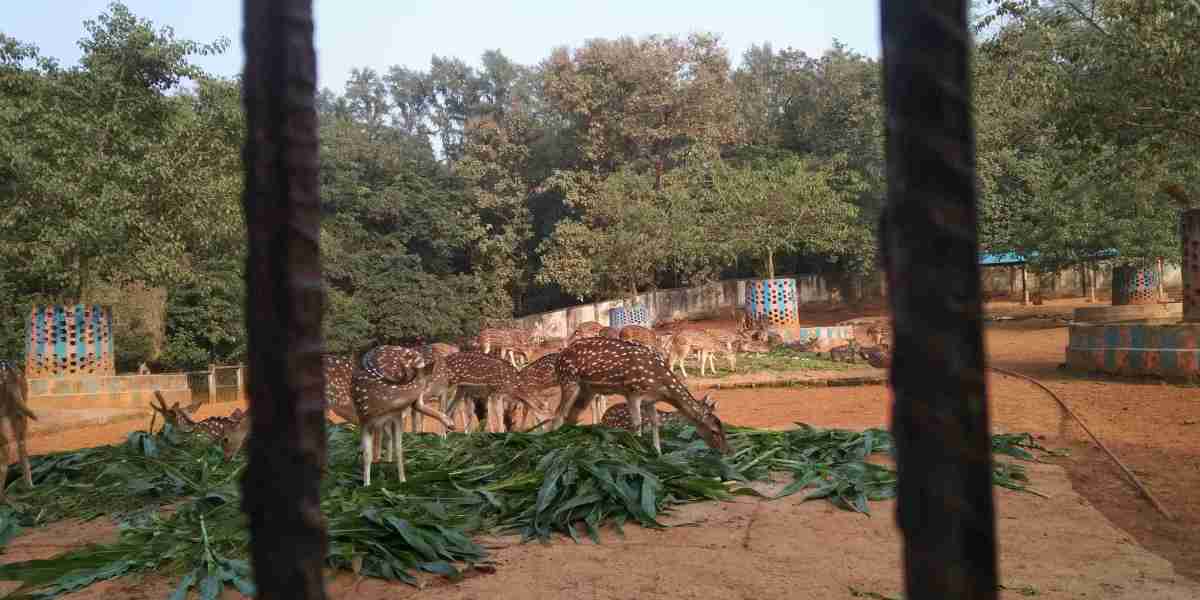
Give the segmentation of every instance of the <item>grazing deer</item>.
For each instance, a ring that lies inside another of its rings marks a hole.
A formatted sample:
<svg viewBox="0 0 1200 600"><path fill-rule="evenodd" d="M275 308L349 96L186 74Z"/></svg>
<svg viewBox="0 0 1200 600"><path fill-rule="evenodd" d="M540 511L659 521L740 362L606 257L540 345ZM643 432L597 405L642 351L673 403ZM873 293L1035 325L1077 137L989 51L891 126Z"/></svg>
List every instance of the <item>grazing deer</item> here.
<svg viewBox="0 0 1200 600"><path fill-rule="evenodd" d="M623 429L633 431L632 418L628 403L620 403L607 409L599 423L602 426L615 429ZM676 422L684 423L686 421L680 417L678 412L658 411L660 424L664 425ZM715 412L717 404L715 400L707 398L702 402L703 414L707 415ZM643 406L642 411L658 410L652 406ZM647 424L644 420L642 426L643 432Z"/></svg>
<svg viewBox="0 0 1200 600"><path fill-rule="evenodd" d="M155 391L155 398L158 402L151 401L151 407L155 412L155 416L162 415L164 423L170 423L172 427L184 433L202 433L213 439L220 439L226 430L241 421L245 414L240 408L236 408L229 416L213 416L197 421L192 419L190 415L196 412L200 405L199 401L181 408L178 402L168 407L160 391ZM152 416L151 433L153 433L153 418Z"/></svg>
<svg viewBox="0 0 1200 600"><path fill-rule="evenodd" d="M545 390L557 386L557 365L561 352L553 352L544 355L524 367L519 371L516 386L517 393L527 398L536 397ZM506 410L506 419L514 423L523 423L528 419L510 415ZM509 407L512 411L523 410L524 404L511 402Z"/></svg>
<svg viewBox="0 0 1200 600"><path fill-rule="evenodd" d="M890 348L887 344L882 344L872 347L861 348L859 352L860 357L867 361L873 368L882 368L887 369L891 367L892 358Z"/></svg>
<svg viewBox="0 0 1200 600"><path fill-rule="evenodd" d="M14 364L6 360L0 360L0 421L7 422L17 445L18 459L22 467L26 487L33 488L33 482L26 444L28 419L36 419L35 414L27 407L28 392L28 383L22 370ZM0 423L0 479L0 500L6 495L9 464L9 440L5 433L4 423Z"/></svg>
<svg viewBox="0 0 1200 600"><path fill-rule="evenodd" d="M744 334L737 334L721 330L705 329L706 333L722 346L728 358L731 370L736 370L736 353L765 353L770 351L770 346L763 340L756 339ZM715 364L711 363L713 354L709 354L710 363L715 374Z"/></svg>
<svg viewBox="0 0 1200 600"><path fill-rule="evenodd" d="M704 377L706 365L710 362L711 354L722 350L722 344L709 334L703 331L688 330L678 332L672 337L670 349L668 355L668 369L673 372L675 364L679 365L680 371L684 378L688 377L683 363L694 349L698 355L700 363L700 375ZM715 364L713 370L715 375Z"/></svg>
<svg viewBox="0 0 1200 600"><path fill-rule="evenodd" d="M546 408L518 388L519 381L518 370L509 363L482 353L472 352L461 352L445 358L445 367L447 375L447 391L445 396L449 401L447 413L454 414L460 405L459 392L470 398L472 406L477 398L485 398L489 425L488 429L494 431L503 428L504 401L519 402L540 419ZM465 422L469 425L470 415L463 411Z"/></svg>
<svg viewBox="0 0 1200 600"><path fill-rule="evenodd" d="M836 362L854 362L859 355L861 348L856 339L850 339L847 344L829 350L830 360Z"/></svg>
<svg viewBox="0 0 1200 600"><path fill-rule="evenodd" d="M390 454L396 459L399 481L405 481L401 428L405 414L412 408L421 413L438 419L449 431L454 429L454 423L442 412L428 407L424 402L424 397L444 391L446 383L446 373L443 368L444 361L435 361L431 364L417 350L396 346L379 346L367 352L360 362L361 369L355 369L352 380L352 397L362 434L363 477L365 486L369 486L375 435L387 429L392 439Z"/></svg>
<svg viewBox="0 0 1200 600"><path fill-rule="evenodd" d="M674 406L681 416L696 426L697 432L708 445L723 453L728 453L729 449L723 424L714 414L705 413L704 407L711 399L706 395L703 404L697 401L669 369L668 365L658 353L639 344L605 338L581 339L562 352L556 367L563 397L554 418L553 428L561 427L565 422L576 423L587 403L597 394L624 395L631 411L631 420L635 430L640 431L642 425L641 408L662 401ZM655 450L661 454L658 411L652 411L649 416Z"/></svg>
<svg viewBox="0 0 1200 600"><path fill-rule="evenodd" d="M232 426L226 429L219 438L225 461L231 460L243 446L246 439L249 435L251 427L251 419L248 414Z"/></svg>

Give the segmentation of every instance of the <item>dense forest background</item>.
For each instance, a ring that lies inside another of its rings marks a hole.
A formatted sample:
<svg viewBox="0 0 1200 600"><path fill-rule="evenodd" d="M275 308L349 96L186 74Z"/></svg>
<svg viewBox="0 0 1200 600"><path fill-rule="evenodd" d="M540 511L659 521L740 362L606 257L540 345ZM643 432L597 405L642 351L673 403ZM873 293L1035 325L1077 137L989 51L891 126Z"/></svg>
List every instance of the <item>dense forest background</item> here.
<svg viewBox="0 0 1200 600"><path fill-rule="evenodd" d="M690 285L718 278L819 272L841 289L856 291L875 277L875 225L885 193L880 64L838 43L819 57L765 43L731 58L716 34L592 40L577 48L552 48L538 65L515 65L499 49L477 57L433 57L427 69L355 70L342 90L320 92L322 247L327 291L326 342L332 351L411 339L454 339L474 333L481 323L654 288ZM244 352L240 148L244 138L238 81L208 74L193 64L196 56L230 51L230 41L191 42L115 3L83 27L81 62L66 68L27 41L0 35L0 355L22 357L25 320L31 303L99 302L115 306L120 371L147 360L166 370L238 361ZM1194 1L1017 1L977 2L973 79L982 242L986 251L1030 253L1038 269L1054 269L1114 248L1123 262L1179 259L1176 209L1196 198L1200 155L1200 7Z"/></svg>

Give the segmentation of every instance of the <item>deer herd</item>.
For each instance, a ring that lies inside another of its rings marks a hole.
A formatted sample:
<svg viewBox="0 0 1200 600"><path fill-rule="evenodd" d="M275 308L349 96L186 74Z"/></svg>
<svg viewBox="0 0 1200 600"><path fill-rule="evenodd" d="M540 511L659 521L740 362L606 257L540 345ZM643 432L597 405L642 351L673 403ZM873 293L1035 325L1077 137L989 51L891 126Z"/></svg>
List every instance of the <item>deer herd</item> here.
<svg viewBox="0 0 1200 600"><path fill-rule="evenodd" d="M615 329L593 321L579 324L566 339L554 339L531 330L493 327L483 329L467 349L439 342L416 347L388 345L374 347L358 357L329 354L323 356L326 409L361 429L362 474L364 485L370 485L372 464L386 456L396 464L400 481L406 481L402 437L406 419L411 432L424 432L424 416L435 419L440 434L484 428L493 432L555 428L578 422L584 410L591 409L592 423L641 433L649 425L654 451L661 452L659 426L668 421L690 422L707 445L723 453L730 452L723 423L715 414L716 401L709 395L698 401L675 374L688 378L683 361L695 354L701 377L709 370L716 372L715 356L722 353L734 369L738 353L765 353L771 348L766 330L739 318L736 332L709 329L657 330L634 324ZM202 432L220 444L226 461L239 452L250 433L251 414L239 409L227 417L191 418L201 404L169 406L157 391L153 414L182 432ZM7 421L15 435L27 485L33 486L25 445L25 419L33 417L25 402L28 387L19 368L0 360L0 421ZM835 360L840 353L861 357L877 367L891 363L880 329L870 329L876 346L865 349L855 343L829 351ZM0 475L7 476L8 442L0 426ZM558 387L559 403L552 410L544 393ZM626 403L607 407L605 396L624 396ZM670 404L673 412L658 411L657 403Z"/></svg>

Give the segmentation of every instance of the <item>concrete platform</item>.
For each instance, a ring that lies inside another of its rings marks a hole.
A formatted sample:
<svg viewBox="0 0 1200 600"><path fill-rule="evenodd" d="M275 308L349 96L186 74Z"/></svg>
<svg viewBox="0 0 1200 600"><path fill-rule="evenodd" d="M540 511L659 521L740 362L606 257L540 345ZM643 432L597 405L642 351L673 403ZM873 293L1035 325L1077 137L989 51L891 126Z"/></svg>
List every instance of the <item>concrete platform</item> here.
<svg viewBox="0 0 1200 600"><path fill-rule="evenodd" d="M1200 380L1200 323L1162 323L1074 324L1069 326L1069 341L1066 350L1066 364L1069 369L1084 372L1099 372L1116 375L1135 376L1155 376L1173 379Z"/></svg>
<svg viewBox="0 0 1200 600"><path fill-rule="evenodd" d="M1162 303L1135 305L1109 306L1095 306L1076 308L1073 314L1073 320L1078 323L1098 324L1102 323L1167 321L1178 322L1182 320L1182 302Z"/></svg>

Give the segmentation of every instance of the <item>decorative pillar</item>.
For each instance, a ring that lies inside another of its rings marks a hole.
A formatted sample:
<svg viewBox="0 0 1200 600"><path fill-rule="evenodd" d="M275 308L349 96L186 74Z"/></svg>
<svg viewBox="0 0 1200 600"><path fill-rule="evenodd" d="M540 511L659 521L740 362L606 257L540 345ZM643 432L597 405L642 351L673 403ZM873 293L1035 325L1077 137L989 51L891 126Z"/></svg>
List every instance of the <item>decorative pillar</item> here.
<svg viewBox="0 0 1200 600"><path fill-rule="evenodd" d="M1183 288L1183 322L1200 322L1200 208L1183 211L1181 215L1182 263L1181 271Z"/></svg>
<svg viewBox="0 0 1200 600"><path fill-rule="evenodd" d="M619 329L627 325L638 325L646 327L650 327L648 311L645 305L641 304L635 304L628 307L615 307L609 310L609 326L615 329Z"/></svg>
<svg viewBox="0 0 1200 600"><path fill-rule="evenodd" d="M1112 283L1113 294L1111 303L1113 306L1153 304L1158 302L1158 275L1156 267L1115 266L1113 270Z"/></svg>
<svg viewBox="0 0 1200 600"><path fill-rule="evenodd" d="M795 279L787 278L752 280L746 282L745 310L748 317L755 322L763 322L771 327L787 327L799 325L797 285Z"/></svg>
<svg viewBox="0 0 1200 600"><path fill-rule="evenodd" d="M26 378L75 377L94 375L115 375L114 348L112 333L112 307L79 304L71 306L33 306L27 323L26 348Z"/></svg>

